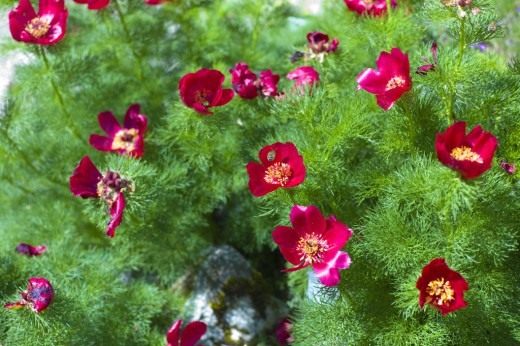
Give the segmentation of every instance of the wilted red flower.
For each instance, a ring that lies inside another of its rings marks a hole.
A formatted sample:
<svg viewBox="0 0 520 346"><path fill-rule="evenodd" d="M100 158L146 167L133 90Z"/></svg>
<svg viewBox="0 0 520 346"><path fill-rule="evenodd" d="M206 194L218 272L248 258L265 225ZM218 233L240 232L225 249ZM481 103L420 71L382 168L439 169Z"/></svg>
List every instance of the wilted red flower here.
<svg viewBox="0 0 520 346"><path fill-rule="evenodd" d="M9 26L12 37L17 41L42 45L53 45L62 40L66 32L67 26L68 12L65 6L64 0L39 0L39 6L38 13L35 12L30 0L20 0L18 6L9 12Z"/></svg>
<svg viewBox="0 0 520 346"><path fill-rule="evenodd" d="M410 63L407 55L402 52L399 48L393 48L390 53L382 51L377 61L378 71L370 68L364 70L357 76L358 90L362 89L368 92L376 95L378 105L385 110L390 109L399 98L405 93L411 89L412 83L410 75Z"/></svg>
<svg viewBox="0 0 520 346"><path fill-rule="evenodd" d="M98 150L116 152L120 154L125 154L136 157L142 157L144 150L144 134L147 128L147 117L140 113L140 104L133 104L127 110L124 121L124 125L122 128L112 112L103 112L98 115L98 121L102 129L107 133L108 137L97 135L95 134L91 135L89 141L92 146Z"/></svg>
<svg viewBox="0 0 520 346"><path fill-rule="evenodd" d="M260 86L260 91L263 96L268 97L275 97L281 95L278 91L277 87L280 77L278 74L274 74L270 69L268 70L264 70L260 72L259 82Z"/></svg>
<svg viewBox="0 0 520 346"><path fill-rule="evenodd" d="M501 161L500 165L503 170L510 175L514 175L515 174L517 169L515 165L513 163L509 163L505 161Z"/></svg>
<svg viewBox="0 0 520 346"><path fill-rule="evenodd" d="M292 336L292 325L291 321L287 318L285 318L277 324L275 331L275 335L279 345L282 346L286 346L293 342L295 340Z"/></svg>
<svg viewBox="0 0 520 346"><path fill-rule="evenodd" d="M436 67L438 64L438 47L436 42L433 42L431 47L431 51L433 59L433 62L428 64L423 65L417 68L416 74L425 75L429 72L434 71Z"/></svg>
<svg viewBox="0 0 520 346"><path fill-rule="evenodd" d="M421 308L426 304L429 304L436 308L444 315L450 312L466 307L467 303L464 300L464 291L468 290L468 284L464 278L457 272L449 268L443 258L436 258L423 268L422 273L417 282L416 287L419 291L419 304Z"/></svg>
<svg viewBox="0 0 520 346"><path fill-rule="evenodd" d="M233 90L229 89L223 89L222 87L225 77L220 71L203 68L194 73L189 73L183 76L179 82L179 91L180 97L184 104L201 114L208 115L213 114L208 108L224 105L231 101L234 95Z"/></svg>
<svg viewBox="0 0 520 346"><path fill-rule="evenodd" d="M10 309L18 309L26 306L32 309L34 312L39 313L44 310L49 306L52 301L54 297L54 292L53 288L51 284L47 279L38 277L33 277L28 280L28 285L26 290L21 292L21 300L13 303L8 303L4 305L5 308Z"/></svg>
<svg viewBox="0 0 520 346"><path fill-rule="evenodd" d="M385 14L387 11L387 5L386 0L344 0L345 3L350 10L360 15L364 15L365 14L369 15L378 16ZM392 0L391 4L393 8L397 6L397 0Z"/></svg>
<svg viewBox="0 0 520 346"><path fill-rule="evenodd" d="M107 7L110 2L110 0L73 0L77 3L82 4L87 4L89 10L99 10L104 8Z"/></svg>
<svg viewBox="0 0 520 346"><path fill-rule="evenodd" d="M21 243L16 247L16 251L21 254L26 255L30 257L35 256L39 256L46 252L47 248L45 245L32 246L32 245L25 243Z"/></svg>
<svg viewBox="0 0 520 346"><path fill-rule="evenodd" d="M466 135L466 123L462 121L454 124L447 128L445 132L436 134L435 147L438 159L447 166L459 172L464 178L469 179L477 178L485 172L490 169L495 151L497 146L497 140L491 133L483 131L480 125L475 127L470 133Z"/></svg>
<svg viewBox="0 0 520 346"><path fill-rule="evenodd" d="M116 228L121 224L125 205L124 192L133 191L133 186L132 182L126 179L122 178L118 172L107 171L103 176L94 165L88 156L84 156L74 171L69 180L71 192L76 196L84 198L98 198L104 200L107 204L109 208L110 218L106 231L107 236L114 237Z"/></svg>
<svg viewBox="0 0 520 346"><path fill-rule="evenodd" d="M312 87L315 83L319 81L319 73L311 66L303 66L295 69L287 74L287 78L294 81L296 88L302 88L306 85Z"/></svg>
<svg viewBox="0 0 520 346"><path fill-rule="evenodd" d="M339 40L335 38L331 42L328 35L320 32L311 32L307 34L308 46L311 52L317 55L321 53L328 53L335 52L339 45Z"/></svg>
<svg viewBox="0 0 520 346"><path fill-rule="evenodd" d="M278 142L261 148L259 155L260 163L254 162L249 162L246 167L249 177L249 188L252 194L256 197L262 196L279 188L287 188L296 186L300 184L305 180L306 171L302 157L293 143L282 143Z"/></svg>
<svg viewBox="0 0 520 346"><path fill-rule="evenodd" d="M352 235L352 230L332 216L325 219L318 208L314 206L300 206L296 205L291 208L290 219L293 227L277 226L272 234L273 240L279 247L284 258L295 266L285 271L295 271L312 265L315 274L322 284L328 286L334 286L340 283L339 271L350 266L351 260L347 252L340 251L345 245Z"/></svg>
<svg viewBox="0 0 520 346"><path fill-rule="evenodd" d="M182 331L181 330L182 320L178 320L173 323L167 334L167 346L195 346L205 333L206 333L207 327L205 323L201 321L195 321L188 323Z"/></svg>

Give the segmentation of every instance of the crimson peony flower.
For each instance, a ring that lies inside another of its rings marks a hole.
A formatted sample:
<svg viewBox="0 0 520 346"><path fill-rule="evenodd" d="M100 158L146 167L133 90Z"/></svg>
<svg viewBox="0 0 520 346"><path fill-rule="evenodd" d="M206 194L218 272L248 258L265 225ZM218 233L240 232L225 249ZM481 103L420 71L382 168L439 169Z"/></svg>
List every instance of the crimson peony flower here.
<svg viewBox="0 0 520 346"><path fill-rule="evenodd" d="M308 46L311 52L315 54L335 52L339 45L339 40L335 38L330 42L329 36L323 33L319 32L311 32L307 34Z"/></svg>
<svg viewBox="0 0 520 346"><path fill-rule="evenodd" d="M21 254L26 255L30 257L35 256L39 256L46 252L47 248L45 245L33 246L29 244L25 243L21 243L16 247L16 251Z"/></svg>
<svg viewBox="0 0 520 346"><path fill-rule="evenodd" d="M438 64L438 47L436 42L433 42L432 46L431 47L431 51L433 59L433 62L428 64L423 65L417 68L416 73L422 75L426 75L429 71L434 71L436 67Z"/></svg>
<svg viewBox="0 0 520 346"><path fill-rule="evenodd" d="M386 0L344 0L345 3L350 10L357 13L358 15L362 15L367 14L365 15L381 16L387 12L387 5ZM397 0L392 0L392 8L397 6Z"/></svg>
<svg viewBox="0 0 520 346"><path fill-rule="evenodd" d="M230 69L230 72L232 76L232 83L234 91L243 99L252 99L258 97L257 75L249 69L248 64L241 62L236 64L234 68Z"/></svg>
<svg viewBox="0 0 520 346"><path fill-rule="evenodd" d="M161 4L166 0L145 0L145 3L149 5L157 5Z"/></svg>
<svg viewBox="0 0 520 346"><path fill-rule="evenodd" d="M77 3L82 4L87 4L89 10L99 10L104 8L107 7L110 1L111 0L73 0Z"/></svg>
<svg viewBox="0 0 520 346"><path fill-rule="evenodd" d="M287 74L287 78L294 81L296 87L300 89L307 85L312 87L315 83L319 81L319 73L311 66L303 66L295 69Z"/></svg>
<svg viewBox="0 0 520 346"><path fill-rule="evenodd" d="M114 237L116 228L120 225L122 221L125 204L124 192L128 191L133 192L133 186L132 182L123 178L118 172L107 171L103 176L94 165L88 156L84 156L69 179L71 193L82 198L98 198L104 200L107 204L109 208L110 218L106 231L107 236Z"/></svg>
<svg viewBox="0 0 520 346"><path fill-rule="evenodd" d="M277 87L280 77L278 74L274 74L271 70L264 70L260 72L259 82L260 84L260 91L263 96L268 97L276 97L280 95L278 91Z"/></svg>
<svg viewBox="0 0 520 346"><path fill-rule="evenodd" d="M68 12L65 6L64 0L40 0L38 13L35 12L30 0L20 0L18 6L9 12L9 26L12 37L17 41L42 45L53 45L62 40L66 32L67 24Z"/></svg>
<svg viewBox="0 0 520 346"><path fill-rule="evenodd" d="M491 133L483 131L480 125L475 127L470 133L466 135L466 123L461 121L454 124L447 128L445 132L436 134L435 147L438 159L445 165L459 172L464 178L469 179L477 178L485 172L490 169L495 151L497 146L497 140Z"/></svg>
<svg viewBox="0 0 520 346"><path fill-rule="evenodd" d="M317 207L313 206L308 207L295 205L291 208L290 219L293 227L277 226L272 234L273 240L279 247L284 258L295 266L285 271L296 271L311 265L317 277L323 285L332 286L339 284L340 278L339 271L350 267L351 259L346 252L340 251L345 245L352 235L352 230L347 226L336 220L335 216L329 216L326 220Z"/></svg>
<svg viewBox="0 0 520 346"><path fill-rule="evenodd" d="M279 345L282 346L286 346L294 342L294 338L292 336L292 325L291 321L287 318L286 318L281 321L280 321L276 327L275 331L275 335Z"/></svg>
<svg viewBox="0 0 520 346"><path fill-rule="evenodd" d="M21 292L21 300L13 303L8 303L4 305L5 308L10 309L18 309L22 308L26 306L32 309L34 312L39 313L46 309L50 304L54 297L54 291L52 286L50 282L45 278L33 277L28 280L28 285L26 290Z"/></svg>
<svg viewBox="0 0 520 346"><path fill-rule="evenodd" d="M180 330L183 320L176 320L169 330L167 334L167 346L195 346L205 333L206 333L207 327L205 323L201 321L196 321L188 323L182 331Z"/></svg>
<svg viewBox="0 0 520 346"><path fill-rule="evenodd" d="M224 105L231 101L234 95L233 91L230 89L222 89L222 85L224 81L225 77L220 71L203 68L194 73L189 73L183 76L179 82L179 94L184 104L201 114L208 115L213 114L208 108Z"/></svg>
<svg viewBox="0 0 520 346"><path fill-rule="evenodd" d="M92 146L98 150L116 152L120 154L125 154L136 157L142 157L144 149L144 134L147 128L147 117L140 113L140 104L134 104L129 107L125 116L123 128L121 127L114 115L110 112L103 112L98 115L98 121L102 129L107 133L108 137L97 135L95 134L91 135L89 141Z"/></svg>
<svg viewBox="0 0 520 346"><path fill-rule="evenodd" d="M296 186L302 183L305 179L306 171L302 157L293 143L282 143L278 142L262 148L259 153L260 163L254 162L249 162L246 167L249 177L249 188L252 194L256 197L262 196L279 188L287 188Z"/></svg>
<svg viewBox="0 0 520 346"><path fill-rule="evenodd" d="M385 110L390 109L399 98L405 93L411 89L412 83L410 75L410 63L407 55L402 52L399 48L393 48L390 53L382 51L377 61L378 70L374 70L370 68L364 70L357 76L358 90L362 89L368 92L376 95L378 105Z"/></svg>
<svg viewBox="0 0 520 346"><path fill-rule="evenodd" d="M419 304L422 309L425 304L429 304L437 309L444 315L453 311L466 307L467 303L464 300L464 291L468 290L468 284L464 278L457 272L450 269L443 258L436 258L423 268L422 273L416 284L416 288L419 289Z"/></svg>

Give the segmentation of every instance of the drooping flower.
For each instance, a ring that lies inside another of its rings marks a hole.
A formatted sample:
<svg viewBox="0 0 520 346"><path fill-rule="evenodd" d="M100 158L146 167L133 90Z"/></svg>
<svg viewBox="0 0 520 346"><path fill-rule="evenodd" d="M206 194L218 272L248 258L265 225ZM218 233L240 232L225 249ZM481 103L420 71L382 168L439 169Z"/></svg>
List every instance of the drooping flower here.
<svg viewBox="0 0 520 346"><path fill-rule="evenodd" d="M167 346L195 346L205 333L206 333L207 327L205 323L201 321L195 321L188 323L181 332L182 320L178 320L173 323L167 334Z"/></svg>
<svg viewBox="0 0 520 346"><path fill-rule="evenodd" d="M21 243L16 247L16 251L21 254L26 255L30 257L35 256L39 256L46 252L47 248L45 245L41 245L35 246L25 243Z"/></svg>
<svg viewBox="0 0 520 346"><path fill-rule="evenodd" d="M466 135L466 122L460 121L447 128L445 132L436 134L435 147L438 159L445 165L459 172L464 178L469 179L477 178L485 172L490 169L497 145L497 140L491 133L483 131L480 125L475 127L470 133Z"/></svg>
<svg viewBox="0 0 520 346"><path fill-rule="evenodd" d="M126 179L116 172L108 171L103 175L97 169L88 156L84 156L74 171L69 180L71 193L82 198L99 198L106 202L109 209L110 219L107 226L106 231L107 236L114 237L116 228L121 224L126 203L125 201L124 192L133 192L133 183Z"/></svg>
<svg viewBox="0 0 520 346"><path fill-rule="evenodd" d="M308 58L314 58L321 62L324 60L325 54L332 53L336 51L339 45L339 40L335 38L330 42L329 36L323 33L319 32L311 32L307 34L308 47L309 51Z"/></svg>
<svg viewBox="0 0 520 346"><path fill-rule="evenodd" d="M301 89L307 86L311 87L319 81L319 73L311 66L303 66L295 69L287 74L287 78L294 81L295 88Z"/></svg>
<svg viewBox="0 0 520 346"><path fill-rule="evenodd" d="M286 260L296 266L285 271L293 271L312 266L315 273L322 284L328 286L334 286L340 283L340 270L350 267L351 260L347 252L341 251L352 235L352 230L332 216L325 218L316 206L300 206L296 205L291 208L290 219L293 227L281 226L276 227L272 234L273 240L280 248L282 254Z"/></svg>
<svg viewBox="0 0 520 346"><path fill-rule="evenodd" d="M364 15L381 16L387 12L387 5L386 0L344 0L345 3L350 10L357 13L359 15ZM391 4L393 8L397 6L397 0L392 0Z"/></svg>
<svg viewBox="0 0 520 346"><path fill-rule="evenodd" d="M35 12L30 0L20 0L18 6L9 12L9 26L12 37L17 41L42 45L53 45L62 40L66 32L68 15L64 0L39 0L39 6L38 13Z"/></svg>
<svg viewBox="0 0 520 346"><path fill-rule="evenodd" d="M73 0L77 3L82 4L87 4L89 10L99 10L104 8L108 6L110 2L110 0Z"/></svg>
<svg viewBox="0 0 520 346"><path fill-rule="evenodd" d="M302 158L294 144L289 142L285 143L278 142L262 148L259 153L260 163L256 162L249 162L246 167L249 177L249 188L252 194L256 197L262 196L279 188L287 188L294 187L302 183L305 179L306 171Z"/></svg>
<svg viewBox="0 0 520 346"><path fill-rule="evenodd" d="M386 52L381 53L376 63L379 69L375 70L370 68L365 69L357 76L358 90L362 89L375 95L379 106L385 110L389 110L402 95L411 89L412 83L410 75L410 63L407 55L402 52L399 48L393 48L390 53Z"/></svg>
<svg viewBox="0 0 520 346"><path fill-rule="evenodd" d="M449 268L443 258L436 258L423 268L421 275L416 283L416 287L419 291L419 304L422 309L427 303L440 311L444 315L453 311L466 307L467 303L464 300L464 291L468 290L468 283L459 273Z"/></svg>
<svg viewBox="0 0 520 346"><path fill-rule="evenodd" d="M433 71L434 71L436 67L438 64L438 47L436 42L433 42L431 47L431 51L433 59L433 62L420 66L417 68L416 73L422 75L427 75L428 72Z"/></svg>
<svg viewBox="0 0 520 346"><path fill-rule="evenodd" d="M126 113L122 128L112 112L103 112L98 115L98 121L101 127L109 137L102 136L95 134L91 135L89 141L92 146L98 150L102 151L115 152L132 156L137 158L142 157L144 150L144 134L147 128L147 117L140 113L140 104L133 104L128 109Z"/></svg>
<svg viewBox="0 0 520 346"><path fill-rule="evenodd" d="M260 72L259 82L261 94L266 97L276 97L281 95L277 87L280 77L278 74L274 74L269 68L268 70L264 70Z"/></svg>
<svg viewBox="0 0 520 346"><path fill-rule="evenodd" d="M230 71L232 78L232 83L234 91L243 99L252 99L258 97L257 75L249 69L248 65L244 62L240 62L235 65Z"/></svg>
<svg viewBox="0 0 520 346"><path fill-rule="evenodd" d="M516 173L517 169L515 164L504 161L501 161L500 164L501 168L508 174L510 175L514 175Z"/></svg>
<svg viewBox="0 0 520 346"><path fill-rule="evenodd" d="M44 311L51 303L54 297L54 292L53 288L51 284L47 279L39 277L33 277L28 280L28 285L26 290L21 292L21 298L19 301L5 304L4 307L8 309L19 309L24 307L28 307L37 313Z"/></svg>
<svg viewBox="0 0 520 346"><path fill-rule="evenodd" d="M294 338L292 336L292 322L287 318L285 318L277 324L275 331L275 335L279 345L282 346L287 346L293 342L294 342Z"/></svg>
<svg viewBox="0 0 520 346"><path fill-rule="evenodd" d="M185 105L204 115L209 115L213 113L208 109L211 107L215 107L224 105L231 101L234 95L233 90L229 89L223 89L222 87L225 77L221 72L217 70L207 69L203 68L194 73L189 73L183 76L179 82L179 91L180 97Z"/></svg>

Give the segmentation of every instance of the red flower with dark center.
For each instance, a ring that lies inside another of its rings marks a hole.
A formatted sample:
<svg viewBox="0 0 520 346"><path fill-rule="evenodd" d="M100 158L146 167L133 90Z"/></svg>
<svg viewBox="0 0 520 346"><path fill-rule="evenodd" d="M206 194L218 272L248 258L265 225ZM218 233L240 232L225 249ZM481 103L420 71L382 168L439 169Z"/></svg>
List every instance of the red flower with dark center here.
<svg viewBox="0 0 520 346"><path fill-rule="evenodd" d="M268 97L275 97L280 95L277 87L280 77L278 74L274 74L271 70L265 70L260 72L259 83L260 81L260 91L263 96Z"/></svg>
<svg viewBox="0 0 520 346"><path fill-rule="evenodd" d="M232 76L232 84L235 91L241 98L246 99L252 99L258 97L257 76L255 73L251 71L246 63L241 62L236 64L234 68L229 70Z"/></svg>
<svg viewBox="0 0 520 346"><path fill-rule="evenodd" d="M98 121L102 129L107 133L108 137L101 136L95 134L91 135L89 141L92 146L98 150L103 151L116 152L120 154L126 154L135 157L142 157L144 150L144 134L147 128L147 117L140 113L140 105L134 104L129 107L125 116L123 128L121 127L114 115L110 112L103 112L98 115Z"/></svg>
<svg viewBox="0 0 520 346"><path fill-rule="evenodd" d="M19 309L27 306L35 312L39 313L45 310L49 306L52 301L54 297L54 291L52 286L48 280L44 278L35 277L28 279L28 285L26 290L21 293L21 300L13 303L8 303L4 305L5 308L10 309Z"/></svg>
<svg viewBox="0 0 520 346"><path fill-rule="evenodd" d="M206 333L207 327L205 323L201 321L195 321L188 323L182 331L181 330L182 320L176 320L169 330L167 334L167 346L195 346L205 333Z"/></svg>
<svg viewBox="0 0 520 346"><path fill-rule="evenodd" d="M357 76L358 90L362 89L368 92L376 95L378 105L385 110L390 109L399 98L405 93L411 89L412 83L410 75L410 63L407 55L402 52L399 48L393 48L390 53L386 52L381 53L377 61L378 70L374 70L370 68L364 70Z"/></svg>
<svg viewBox="0 0 520 346"><path fill-rule="evenodd" d="M470 133L466 135L466 123L461 121L454 124L447 128L445 132L436 134L435 147L438 159L445 165L459 172L465 179L472 179L478 177L491 168L492 161L497 147L497 140L491 133L483 131L480 125L475 127Z"/></svg>
<svg viewBox="0 0 520 346"><path fill-rule="evenodd" d="M387 5L386 0L344 0L345 3L350 10L357 13L359 15L364 15L381 16L387 12ZM397 6L397 0L392 0L391 4L393 8Z"/></svg>
<svg viewBox="0 0 520 346"><path fill-rule="evenodd" d="M285 271L295 271L312 265L315 274L322 284L328 286L334 286L340 283L340 270L349 268L351 261L348 253L340 251L345 245L352 235L352 230L332 216L325 219L317 207L313 206L308 207L295 205L291 208L290 219L293 227L277 226L272 234L273 240L279 247L284 259L296 266Z"/></svg>
<svg viewBox="0 0 520 346"><path fill-rule="evenodd" d="M317 54L324 53L328 53L335 52L339 45L338 39L334 39L330 42L329 36L323 33L319 32L311 32L307 34L308 46L312 53Z"/></svg>
<svg viewBox="0 0 520 346"><path fill-rule="evenodd" d="M279 188L287 188L296 186L302 183L305 179L306 171L302 157L293 143L280 143L278 142L271 145L263 147L259 153L260 163L254 162L249 162L246 167L249 177L249 188L252 194L256 197L262 196Z"/></svg>
<svg viewBox="0 0 520 346"><path fill-rule="evenodd" d="M16 247L16 251L21 254L26 255L30 257L35 256L39 256L46 252L47 248L45 245L32 246L32 245L25 243L21 243Z"/></svg>
<svg viewBox="0 0 520 346"><path fill-rule="evenodd" d="M453 311L466 307L467 303L464 300L464 291L468 290L468 283L459 273L449 268L443 258L436 258L423 268L422 273L417 282L416 287L419 291L419 304L422 309L425 304L429 304L440 311L444 315Z"/></svg>
<svg viewBox="0 0 520 346"><path fill-rule="evenodd" d="M108 6L110 2L110 0L73 0L77 3L82 4L87 4L89 10L99 10L104 8Z"/></svg>
<svg viewBox="0 0 520 346"><path fill-rule="evenodd" d="M194 73L189 73L183 76L179 82L179 91L180 97L184 104L201 114L208 115L213 114L208 108L224 105L231 101L234 95L233 90L229 89L223 89L222 87L225 77L220 71L209 69L201 69Z"/></svg>
<svg viewBox="0 0 520 346"><path fill-rule="evenodd" d="M287 78L294 81L295 87L301 89L307 86L311 87L319 81L319 73L311 66L303 66L295 69L287 74Z"/></svg>
<svg viewBox="0 0 520 346"><path fill-rule="evenodd" d="M125 204L124 192L133 192L133 183L121 177L119 173L115 172L109 171L102 175L94 165L88 156L84 156L76 168L69 180L71 192L76 196L84 198L98 198L104 200L107 204L109 208L110 218L106 231L107 236L114 237L116 228L120 225L122 221Z"/></svg>
<svg viewBox="0 0 520 346"><path fill-rule="evenodd" d="M53 45L62 40L66 32L67 26L68 12L65 6L64 0L40 0L38 13L35 12L30 0L20 0L18 6L9 12L9 26L12 37L17 41L42 45Z"/></svg>
<svg viewBox="0 0 520 346"><path fill-rule="evenodd" d="M276 327L275 331L275 335L279 345L282 346L286 346L290 344L295 340L292 336L292 325L291 321L287 318L286 318L281 321L280 321Z"/></svg>

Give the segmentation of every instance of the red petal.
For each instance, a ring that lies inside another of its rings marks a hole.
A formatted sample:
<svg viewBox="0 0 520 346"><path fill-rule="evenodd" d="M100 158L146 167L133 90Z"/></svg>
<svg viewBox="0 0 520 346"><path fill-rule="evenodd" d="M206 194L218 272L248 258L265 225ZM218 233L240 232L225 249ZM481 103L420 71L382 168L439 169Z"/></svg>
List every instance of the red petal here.
<svg viewBox="0 0 520 346"><path fill-rule="evenodd" d="M265 174L265 170L264 166L256 162L251 162L247 164L246 168L249 176L249 180L248 185L251 192L255 197L260 197L279 188L279 185L270 184L266 183L264 179Z"/></svg>
<svg viewBox="0 0 520 346"><path fill-rule="evenodd" d="M233 99L234 95L234 93L232 89L223 89L219 99L218 100L214 105L215 106L220 106L224 105L228 103Z"/></svg>
<svg viewBox="0 0 520 346"><path fill-rule="evenodd" d="M378 71L369 68L364 70L357 76L356 80L358 84L358 89L362 89L370 93L375 94L381 94L385 92L386 86L388 82L388 77L384 76Z"/></svg>
<svg viewBox="0 0 520 346"><path fill-rule="evenodd" d="M180 329L182 324L182 320L176 320L170 328L167 333L167 338L168 346L179 346L180 333Z"/></svg>
<svg viewBox="0 0 520 346"><path fill-rule="evenodd" d="M181 338L180 346L194 346L202 337L206 333L207 327L205 323L200 321L195 321L188 324L184 329L182 333Z"/></svg>
<svg viewBox="0 0 520 346"><path fill-rule="evenodd" d="M116 228L120 225L122 221L125 204L125 199L123 193L119 193L116 200L112 205L110 209L110 216L111 218L107 226L106 234L110 237L114 237Z"/></svg>
<svg viewBox="0 0 520 346"><path fill-rule="evenodd" d="M300 256L296 249L300 236L293 228L285 226L277 226L272 233L272 237L274 242L278 245L283 256L286 260L294 265L301 263Z"/></svg>
<svg viewBox="0 0 520 346"><path fill-rule="evenodd" d="M324 233L326 228L326 221L321 213L317 207L311 205L306 207L296 205L292 207L290 214L290 220L293 225L295 230L300 234L307 234L314 233L320 235Z"/></svg>
<svg viewBox="0 0 520 346"><path fill-rule="evenodd" d="M125 116L124 123L124 127L128 129L133 128L138 129L140 136L144 134L147 128L147 117L140 113L140 104L134 104L129 107Z"/></svg>
<svg viewBox="0 0 520 346"><path fill-rule="evenodd" d="M91 197L96 198L98 197L97 190L97 185L99 181L102 177L99 171L94 165L89 157L85 155L82 159L78 165L75 169L69 180L70 190L74 195L79 196L83 198L87 198Z"/></svg>
<svg viewBox="0 0 520 346"><path fill-rule="evenodd" d="M113 139L95 134L94 134L90 136L89 141L90 145L94 147L96 149L100 151L112 151L112 145Z"/></svg>
<svg viewBox="0 0 520 346"><path fill-rule="evenodd" d="M324 237L329 245L330 246L337 251L343 248L352 235L352 230L342 223L338 221L333 217L330 217L327 221L327 227L326 225L327 230L324 235Z"/></svg>
<svg viewBox="0 0 520 346"><path fill-rule="evenodd" d="M109 111L105 111L107 112L103 112L99 113L98 117L98 121L100 126L109 136L113 138L117 132L121 129L121 127L118 121L115 117L113 113Z"/></svg>

